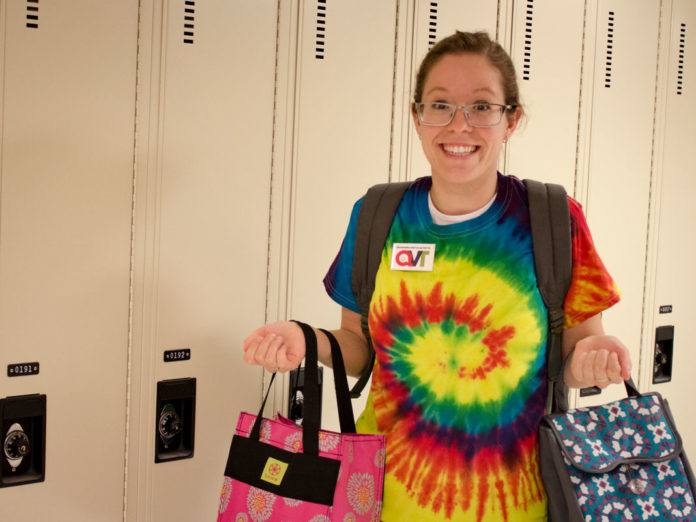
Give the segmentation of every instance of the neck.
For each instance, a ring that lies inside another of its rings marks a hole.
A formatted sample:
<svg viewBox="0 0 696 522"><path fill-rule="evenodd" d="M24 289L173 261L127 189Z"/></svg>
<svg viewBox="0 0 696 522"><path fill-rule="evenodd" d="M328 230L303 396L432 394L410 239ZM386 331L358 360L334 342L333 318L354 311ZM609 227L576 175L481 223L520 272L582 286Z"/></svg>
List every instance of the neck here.
<svg viewBox="0 0 696 522"><path fill-rule="evenodd" d="M464 185L444 183L433 177L430 192L432 202L439 211L447 215L462 215L474 212L487 204L495 194L497 189L497 172L496 175L488 177L479 183L472 183Z"/></svg>

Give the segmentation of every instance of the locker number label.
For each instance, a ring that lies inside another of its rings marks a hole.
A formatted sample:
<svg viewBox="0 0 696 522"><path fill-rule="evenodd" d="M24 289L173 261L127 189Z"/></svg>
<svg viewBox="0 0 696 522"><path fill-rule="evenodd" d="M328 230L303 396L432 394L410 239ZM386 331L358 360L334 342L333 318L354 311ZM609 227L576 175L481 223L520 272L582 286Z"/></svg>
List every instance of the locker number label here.
<svg viewBox="0 0 696 522"><path fill-rule="evenodd" d="M164 353L164 362L187 361L191 359L191 351L188 347L187 349L167 350Z"/></svg>
<svg viewBox="0 0 696 522"><path fill-rule="evenodd" d="M13 377L35 375L39 374L39 362L30 362L28 363L23 363L9 364L7 367L7 377Z"/></svg>
<svg viewBox="0 0 696 522"><path fill-rule="evenodd" d="M672 305L663 305L659 307L659 313L662 314L672 313L673 310Z"/></svg>

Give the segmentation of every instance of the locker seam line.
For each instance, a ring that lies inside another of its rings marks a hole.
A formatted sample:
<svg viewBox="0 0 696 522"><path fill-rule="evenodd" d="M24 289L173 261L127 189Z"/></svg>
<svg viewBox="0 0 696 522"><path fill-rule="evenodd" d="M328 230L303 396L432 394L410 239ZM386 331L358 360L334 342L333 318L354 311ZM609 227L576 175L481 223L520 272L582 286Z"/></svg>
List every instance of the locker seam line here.
<svg viewBox="0 0 696 522"><path fill-rule="evenodd" d="M395 179L393 171L394 152L395 132L395 127L397 87L397 79L399 31L400 0L396 0L395 15L394 37L393 58L392 91L391 116L390 141L389 148L388 175L389 182ZM398 178L398 173L396 177Z"/></svg>
<svg viewBox="0 0 696 522"><path fill-rule="evenodd" d="M264 324L269 323L269 307L271 299L271 289L273 264L272 260L273 252L274 228L275 221L273 200L276 181L280 177L283 186L281 187L280 218L281 228L284 221L282 214L285 204L282 200L285 196L285 184L286 158L282 162L283 172L281 176L276 175L277 164L276 155L278 148L278 100L281 52L282 12L282 0L278 0L276 4L276 36L275 59L273 77L273 100L270 153L271 154L269 186L267 239L266 246L266 279L264 317ZM273 402L273 412L282 408L283 399L282 394L285 385L276 383L271 398ZM260 384L258 392L261 398L263 395L269 374L262 370ZM282 120L285 124L282 146L287 150L287 122L284 117ZM287 317L288 298L286 294L284 301L284 316ZM279 386L281 395L281 407L276 404ZM281 246L279 253L281 260L283 256L283 249ZM282 244L283 233L281 229L280 236L280 243ZM295 53L295 67L298 61ZM282 261L278 270L282 271ZM288 276L286 267L285 280ZM278 304L276 301L276 313ZM281 381L285 384L285 378Z"/></svg>
<svg viewBox="0 0 696 522"><path fill-rule="evenodd" d="M652 204L654 191L656 159L657 134L656 129L658 122L658 108L660 89L660 57L662 52L663 22L663 10L664 0L659 2L659 14L657 22L658 27L656 57L652 128L650 171L647 212L647 223L645 241L644 263L642 296L641 325L639 341L639 350L643 347L645 340L645 326L649 318L646 302L646 297L649 291L649 271L651 239L653 230L652 219ZM641 376L644 369L644 360L639 351L638 363L638 375Z"/></svg>
<svg viewBox="0 0 696 522"><path fill-rule="evenodd" d="M573 195L577 198L580 156L580 148L582 127L583 91L583 81L585 65L586 40L587 18L587 1L585 1L583 15L583 24L581 44L580 71L579 79L578 102L577 124L576 131L575 169L573 183Z"/></svg>
<svg viewBox="0 0 696 522"><path fill-rule="evenodd" d="M123 490L123 522L127 521L128 495L129 451L130 418L132 375L132 364L134 305L135 259L135 250L136 204L137 200L136 195L137 186L138 104L139 98L141 45L142 0L137 1L136 44L135 83L134 112L133 146L132 189L131 216L130 257L130 270L128 326L126 373L126 391L124 461Z"/></svg>
<svg viewBox="0 0 696 522"><path fill-rule="evenodd" d="M501 1L503 0L497 0L496 7L496 33L495 37L496 41L499 41L500 37L500 23Z"/></svg>
<svg viewBox="0 0 696 522"><path fill-rule="evenodd" d="M276 7L276 39L274 73L274 84L272 118L272 132L270 148L271 157L270 168L270 179L268 207L267 248L267 258L265 292L264 323L267 323L269 318L268 311L268 305L270 297L271 263L272 233L273 211L273 202L275 174L275 159L277 128L277 116L278 76L280 36L280 15L281 9L280 0L277 0Z"/></svg>

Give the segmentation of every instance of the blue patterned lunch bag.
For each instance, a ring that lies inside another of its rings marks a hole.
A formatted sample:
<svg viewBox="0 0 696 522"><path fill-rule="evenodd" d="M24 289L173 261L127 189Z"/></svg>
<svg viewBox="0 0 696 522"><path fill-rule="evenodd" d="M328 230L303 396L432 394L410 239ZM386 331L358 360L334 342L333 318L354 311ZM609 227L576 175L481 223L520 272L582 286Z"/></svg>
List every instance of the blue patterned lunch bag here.
<svg viewBox="0 0 696 522"><path fill-rule="evenodd" d="M549 500L549 514L551 522L676 521L696 521L696 506L694 502L695 481L667 402L656 392L640 394L631 381L626 381L628 397L605 405L558 412L545 416L540 427L540 460L542 476Z"/></svg>

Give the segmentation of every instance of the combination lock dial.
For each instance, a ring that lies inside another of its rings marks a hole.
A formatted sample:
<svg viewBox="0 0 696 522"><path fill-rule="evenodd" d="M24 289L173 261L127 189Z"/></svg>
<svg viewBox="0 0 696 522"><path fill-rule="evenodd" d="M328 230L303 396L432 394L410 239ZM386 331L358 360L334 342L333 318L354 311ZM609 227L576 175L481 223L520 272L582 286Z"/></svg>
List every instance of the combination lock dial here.
<svg viewBox="0 0 696 522"><path fill-rule="evenodd" d="M15 423L10 428L4 440L3 447L4 456L5 456L13 471L20 465L24 457L30 453L30 443L29 438L19 423Z"/></svg>
<svg viewBox="0 0 696 522"><path fill-rule="evenodd" d="M154 426L155 451L154 458L155 463L165 462L193 457L195 430L195 412L196 378L182 378L162 381L157 382L157 396L153 422Z"/></svg>
<svg viewBox="0 0 696 522"><path fill-rule="evenodd" d="M171 440L182 432L183 428L183 424L179 415L173 405L169 403L165 405L160 414L158 425L158 431L160 436L166 447Z"/></svg>

